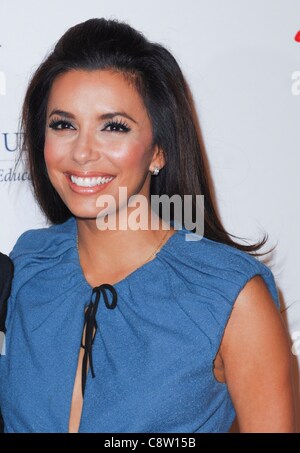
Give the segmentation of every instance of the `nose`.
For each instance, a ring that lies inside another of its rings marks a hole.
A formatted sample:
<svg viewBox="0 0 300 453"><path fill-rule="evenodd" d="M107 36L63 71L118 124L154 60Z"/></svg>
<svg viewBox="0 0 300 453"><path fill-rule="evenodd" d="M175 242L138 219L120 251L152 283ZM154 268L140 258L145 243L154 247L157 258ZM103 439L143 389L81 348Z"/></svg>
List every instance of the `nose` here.
<svg viewBox="0 0 300 453"><path fill-rule="evenodd" d="M72 159L78 164L82 166L92 161L97 161L100 157L101 153L100 152L100 144L96 141L94 133L91 131L81 131L73 144L72 151Z"/></svg>

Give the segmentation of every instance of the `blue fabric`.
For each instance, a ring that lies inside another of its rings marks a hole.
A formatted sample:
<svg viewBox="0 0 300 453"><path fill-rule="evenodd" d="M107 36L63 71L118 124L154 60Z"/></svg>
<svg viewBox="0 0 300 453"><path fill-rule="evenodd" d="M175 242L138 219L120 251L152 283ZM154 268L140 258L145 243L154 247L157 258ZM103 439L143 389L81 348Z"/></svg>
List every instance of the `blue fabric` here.
<svg viewBox="0 0 300 453"><path fill-rule="evenodd" d="M108 310L101 300L97 314L98 329L93 349L95 378L88 374L80 432L226 432L230 428L235 414L226 385L216 381L213 372L213 363L235 300L247 281L257 274L263 277L275 302L279 306L278 296L272 272L258 260L241 251L205 238L195 241L186 241L187 229L175 233L166 243L154 259L138 269L114 286L118 294L118 304L114 310ZM92 289L85 279L80 266L76 245L77 223L73 218L63 224L45 229L28 231L20 237L11 255L15 265L15 274L9 306L7 322L6 354L0 357L0 403L5 423L6 432L67 432L70 408L84 318L84 307L89 303Z"/></svg>

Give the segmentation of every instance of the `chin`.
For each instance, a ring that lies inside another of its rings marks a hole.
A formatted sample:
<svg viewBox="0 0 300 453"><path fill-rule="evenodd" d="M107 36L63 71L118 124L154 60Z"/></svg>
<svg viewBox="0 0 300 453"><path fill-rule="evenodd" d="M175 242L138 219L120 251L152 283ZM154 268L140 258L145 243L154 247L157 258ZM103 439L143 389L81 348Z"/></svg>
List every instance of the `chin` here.
<svg viewBox="0 0 300 453"><path fill-rule="evenodd" d="M84 211L86 212L71 211L74 217L81 220L95 220L96 223L97 218L97 214L95 213L91 213Z"/></svg>
<svg viewBox="0 0 300 453"><path fill-rule="evenodd" d="M81 207L77 206L67 205L68 209L70 210L74 217L82 219L90 219L88 220L94 219L96 220L98 214L98 210L97 209L94 205L91 207Z"/></svg>

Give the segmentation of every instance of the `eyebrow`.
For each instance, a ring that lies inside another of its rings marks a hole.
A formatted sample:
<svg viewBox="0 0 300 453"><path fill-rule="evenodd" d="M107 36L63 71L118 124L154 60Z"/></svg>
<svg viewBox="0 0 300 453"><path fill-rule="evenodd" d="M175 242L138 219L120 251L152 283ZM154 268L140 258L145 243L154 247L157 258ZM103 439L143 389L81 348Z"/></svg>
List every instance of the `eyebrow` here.
<svg viewBox="0 0 300 453"><path fill-rule="evenodd" d="M139 124L132 117L125 112L119 111L115 112L111 112L103 114L98 117L98 119L102 120L111 119L117 116L122 116L128 119L137 124ZM55 109L54 111L53 109L49 115L49 119L52 115L57 115L70 119L75 119L75 115L69 112L68 112L61 110Z"/></svg>

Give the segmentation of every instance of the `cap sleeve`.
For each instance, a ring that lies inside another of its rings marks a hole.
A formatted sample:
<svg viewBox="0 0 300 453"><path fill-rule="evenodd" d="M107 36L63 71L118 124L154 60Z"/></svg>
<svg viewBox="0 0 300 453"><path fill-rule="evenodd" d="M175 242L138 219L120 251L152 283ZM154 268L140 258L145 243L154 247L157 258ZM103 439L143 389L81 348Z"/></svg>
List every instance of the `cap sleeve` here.
<svg viewBox="0 0 300 453"><path fill-rule="evenodd" d="M215 264L217 259L219 272L216 272L213 280L213 290L219 293L223 292L223 301L216 301L210 308L216 321L215 326L215 330L210 335L213 359L215 357L220 347L226 326L230 317L234 305L240 293L247 283L255 276L261 276L265 283L276 307L280 310L280 304L278 292L273 274L269 267L268 267L256 258L244 252L229 246L219 244L218 252L214 251L215 255ZM226 301L224 304L224 297Z"/></svg>
<svg viewBox="0 0 300 453"><path fill-rule="evenodd" d="M220 346L224 332L235 302L239 294L249 280L258 275L262 277L273 299L275 306L279 309L280 303L273 273L268 267L253 256L236 248L203 237L200 241L178 241L169 255L165 254L164 258L169 268L177 275L173 279L173 297L181 308L198 327L208 340L213 358L215 358Z"/></svg>
<svg viewBox="0 0 300 453"><path fill-rule="evenodd" d="M14 277L11 296L15 297L19 289L23 286L25 282L34 277L38 273L48 268L53 266L61 261L61 257L70 249L74 247L76 230L75 222L73 218L62 224L56 225L46 228L29 230L23 233L17 241L10 255L14 265Z"/></svg>

